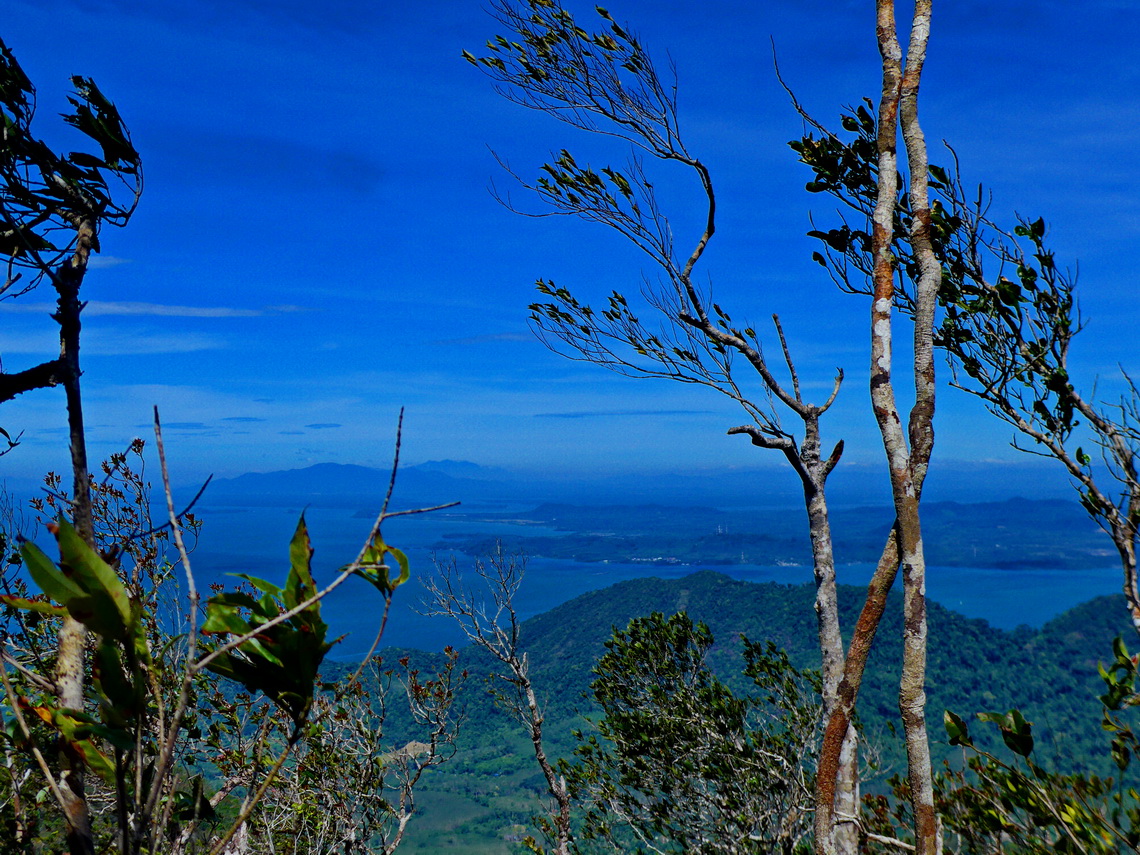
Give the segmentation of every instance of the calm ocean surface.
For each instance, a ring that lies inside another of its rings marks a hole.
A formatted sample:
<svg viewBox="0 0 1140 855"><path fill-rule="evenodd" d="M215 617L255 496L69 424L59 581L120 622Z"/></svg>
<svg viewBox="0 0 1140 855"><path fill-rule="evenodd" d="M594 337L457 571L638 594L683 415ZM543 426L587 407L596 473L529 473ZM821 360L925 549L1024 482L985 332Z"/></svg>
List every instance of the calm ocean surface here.
<svg viewBox="0 0 1140 855"><path fill-rule="evenodd" d="M983 618L995 626L1010 629L1020 624L1039 626L1062 611L1094 597L1120 591L1120 569L1109 567L1084 570L1003 570L935 566L928 570L928 595L932 599L968 617ZM301 509L220 507L202 510L205 527L191 558L199 588L225 580L225 573L245 572L281 583L287 570L287 548ZM433 572L430 547L451 535L520 533L534 535L553 533L540 527L468 521L441 513L388 520L384 532L385 540L409 554L413 581L399 590L382 644L436 650L463 640L447 619L422 617L414 612L423 594L416 581ZM532 558L516 604L522 618L541 613L584 592L640 577L680 578L704 568L746 581L804 584L812 581L811 567L665 565L580 563L569 560ZM331 653L336 658L353 659L363 655L373 640L383 608L380 595L362 580L350 579L329 597L324 611L333 635L349 634ZM354 559L367 535L371 521L354 516L354 511L309 508L305 515L315 550L314 569L319 585L332 579L336 568ZM870 580L872 565L843 565L838 569L840 583L861 585ZM466 556L456 555L460 572L471 563ZM442 549L439 558L450 556Z"/></svg>

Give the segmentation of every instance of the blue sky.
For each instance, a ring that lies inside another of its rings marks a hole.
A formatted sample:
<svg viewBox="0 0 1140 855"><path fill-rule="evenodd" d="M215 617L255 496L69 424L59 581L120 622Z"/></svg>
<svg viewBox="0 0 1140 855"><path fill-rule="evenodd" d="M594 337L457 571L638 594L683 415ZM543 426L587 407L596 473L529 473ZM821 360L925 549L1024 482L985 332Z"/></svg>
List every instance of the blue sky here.
<svg viewBox="0 0 1140 855"><path fill-rule="evenodd" d="M533 339L525 323L536 277L550 278L593 301L616 289L636 293L644 265L635 252L596 225L513 216L490 197L489 183L508 187L488 148L528 176L559 147L585 153L597 165L622 163L627 153L497 98L488 81L459 57L498 31L477 1L429 0L417 3L280 0L85 0L6 0L1 35L39 88L41 133L68 144L57 128L70 74L90 75L117 104L144 159L146 190L136 217L125 230L108 231L86 286L85 377L92 455L104 455L147 433L152 404L161 407L176 473L185 478L297 467L325 461L386 466L398 408L406 406L405 461L451 458L556 473L585 470L692 469L779 463L724 431L742 417L712 393L657 381L629 381L551 354ZM809 393L822 398L837 365L849 375L826 436L846 439L852 460L872 461L882 452L866 402L866 303L838 293L810 258L809 211L825 222L832 206L802 190L808 175L785 145L801 128L773 76L768 38L775 39L784 75L812 112L831 123L842 105L878 91L872 3L800 0L675 2L612 1L608 9L678 66L682 128L718 184L719 228L705 269L719 302L757 325L775 311L781 315ZM1135 251L1140 233L1139 3L1090 0L1080 4L1047 2L939 2L923 91L922 120L929 139L953 141L967 175L992 189L995 214L1044 215L1060 260L1080 262L1082 307L1091 324L1075 357L1081 377L1110 391L1117 363L1138 368ZM0 460L0 474L26 478L66 466L62 395L41 390L4 405L0 426L25 432L22 447ZM947 389L939 402L939 455L964 460L1009 459L1008 432L963 395ZM0 305L0 347L6 371L51 358L55 347L46 289ZM679 245L690 242L696 188L661 177Z"/></svg>

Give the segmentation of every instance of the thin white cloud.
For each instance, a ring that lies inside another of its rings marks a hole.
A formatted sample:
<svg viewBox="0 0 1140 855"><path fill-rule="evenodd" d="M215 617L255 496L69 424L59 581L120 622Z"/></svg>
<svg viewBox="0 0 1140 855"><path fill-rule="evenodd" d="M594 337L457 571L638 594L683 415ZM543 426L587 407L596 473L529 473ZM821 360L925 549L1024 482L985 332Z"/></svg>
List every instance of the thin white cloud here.
<svg viewBox="0 0 1140 855"><path fill-rule="evenodd" d="M5 355L12 354L43 354L47 358L53 358L58 355L59 345L59 339L57 331L53 337L51 329L29 333L17 333L5 332L0 338L0 353Z"/></svg>
<svg viewBox="0 0 1140 855"><path fill-rule="evenodd" d="M89 260L88 266L93 269L105 269L131 263L131 259L126 259L114 256L105 256L97 255Z"/></svg>
<svg viewBox="0 0 1140 855"><path fill-rule="evenodd" d="M535 418L548 418L571 419L608 417L665 416L672 416L703 415L716 414L713 410L679 409L667 410L669 409L656 410L652 409L638 410L578 411L536 413Z"/></svg>
<svg viewBox="0 0 1140 855"><path fill-rule="evenodd" d="M230 307L194 307L141 302L113 302L91 301L85 311L88 316L149 316L172 317L256 317L265 314L265 310L253 309L242 309Z"/></svg>
<svg viewBox="0 0 1140 855"><path fill-rule="evenodd" d="M146 334L132 333L109 333L109 331L100 331L98 335L90 335L84 347L88 354L103 356L110 355L133 355L171 353L185 353L224 349L229 345L224 340L216 336L197 333Z"/></svg>
<svg viewBox="0 0 1140 855"><path fill-rule="evenodd" d="M50 314L55 311L56 306L54 303L42 302L30 302L19 300L15 301L0 303L0 313L15 314Z"/></svg>
<svg viewBox="0 0 1140 855"><path fill-rule="evenodd" d="M211 307L187 306L128 301L89 301L84 311L85 316L187 317L208 318L253 317L305 311L304 307L289 305L270 306L256 309L219 306ZM55 304L46 302L11 302L0 305L0 311L24 314L51 314L55 309Z"/></svg>
<svg viewBox="0 0 1140 855"><path fill-rule="evenodd" d="M229 345L220 337L199 333L155 333L113 332L109 330L101 330L88 336L83 345L84 354L94 356L138 355L172 353L186 353L224 349ZM0 354L38 354L46 358L58 354L59 344L58 333L54 334L49 329L41 332L9 334L0 335Z"/></svg>
<svg viewBox="0 0 1140 855"><path fill-rule="evenodd" d="M428 344L440 346L463 345L473 345L503 341L514 342L532 342L536 339L532 333L511 333L488 334L469 337L435 340Z"/></svg>

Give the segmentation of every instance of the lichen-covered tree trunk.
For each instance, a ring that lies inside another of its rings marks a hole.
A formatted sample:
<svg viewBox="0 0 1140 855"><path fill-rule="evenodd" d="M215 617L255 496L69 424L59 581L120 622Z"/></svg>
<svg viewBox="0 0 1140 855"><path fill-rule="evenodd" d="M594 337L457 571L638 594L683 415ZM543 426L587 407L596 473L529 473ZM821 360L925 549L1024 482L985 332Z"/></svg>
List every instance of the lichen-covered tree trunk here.
<svg viewBox="0 0 1140 855"><path fill-rule="evenodd" d="M843 674L838 686L835 705L825 717L825 729L820 749L816 780L816 814L817 853L828 846L848 845L849 837L845 836L835 841L830 840L823 830L834 826L836 813L843 819L839 797L844 785L847 763L857 763L856 744L851 738L855 705L868 657L894 581L897 575L898 557L896 533L892 530L869 585L867 597L855 626L843 664ZM858 813L849 824L844 826L858 832ZM858 807L858 790L854 789L856 811Z"/></svg>
<svg viewBox="0 0 1140 855"><path fill-rule="evenodd" d="M808 515L816 588L815 610L817 614L819 641L822 658L823 714L827 722L837 715L841 704L840 691L845 669L845 660L839 620L834 559L828 510L822 481L817 485L805 480L805 499ZM858 820L859 794L857 734L848 717L834 769L824 786L816 789L815 835L822 843L822 852L852 855L858 851Z"/></svg>
<svg viewBox="0 0 1140 855"><path fill-rule="evenodd" d="M821 459L819 417L809 407L804 414L805 433L803 441L795 458L785 451L802 480L808 521L816 589L815 609L817 616L821 664L823 712L825 723L839 714L841 686L845 670L845 658L839 616L834 553L825 488L827 478L843 452L841 444L828 459ZM821 787L818 774L815 796L814 832L818 841L817 848L829 854L855 855L858 850L858 822L859 794L857 733L848 719L831 773Z"/></svg>
<svg viewBox="0 0 1140 855"><path fill-rule="evenodd" d="M1135 539L1136 535L1135 531L1124 531L1123 536L1119 535L1115 538L1122 562L1124 573L1124 580L1123 589L1129 609L1129 615L1134 629L1140 634L1140 589L1137 582L1138 574Z"/></svg>
<svg viewBox="0 0 1140 855"><path fill-rule="evenodd" d="M931 247L926 148L917 116L917 99L930 23L930 0L916 1L904 70L892 0L877 0L877 30L883 70L877 140L879 184L873 218L873 272L871 396L889 467L896 518L896 531L904 598L903 661L899 700L907 753L916 850L924 855L941 852L941 835L934 807L931 762L925 719L925 685L927 629L925 594L925 566L919 512L919 496L933 445L934 382L933 353L933 314L942 271ZM913 220L910 237L920 271L915 290L914 347L914 401L906 433L903 428L892 379L892 315L895 279L894 236L898 194L897 126L901 123L907 155Z"/></svg>

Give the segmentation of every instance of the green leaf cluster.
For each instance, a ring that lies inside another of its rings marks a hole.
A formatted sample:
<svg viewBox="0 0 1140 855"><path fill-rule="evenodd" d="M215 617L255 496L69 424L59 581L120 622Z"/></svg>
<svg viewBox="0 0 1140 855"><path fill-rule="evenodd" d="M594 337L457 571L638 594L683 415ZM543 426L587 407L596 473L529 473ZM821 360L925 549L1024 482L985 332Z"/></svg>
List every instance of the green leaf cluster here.
<svg viewBox="0 0 1140 855"><path fill-rule="evenodd" d="M410 577L410 570L408 558L404 552L386 543L378 530L371 542L365 550L360 561L351 566L353 573L375 587L389 601L397 588L407 582ZM391 577L391 567L385 562L389 554L395 559L400 571L395 578Z"/></svg>
<svg viewBox="0 0 1140 855"><path fill-rule="evenodd" d="M609 25L605 31L592 33L577 24L570 12L550 0L527 0L528 14L520 14L511 20L519 37L518 41L499 35L485 43L490 54L479 57L465 50L461 54L467 62L504 76L517 75L535 84L547 84L563 76L570 79L584 78L590 66L601 62L638 76L646 70L647 59L637 38L617 23L609 12L600 6L594 7L599 17Z"/></svg>
<svg viewBox="0 0 1140 855"><path fill-rule="evenodd" d="M899 175L889 257L896 270L895 302L905 312L914 313L913 290L920 270L912 241L917 228L926 232L943 271L937 300L942 313L935 329L935 343L947 353L962 388L982 398L996 415L1016 425L1021 418L1033 429L1063 444L1080 422L1065 362L1070 341L1079 328L1071 278L1056 266L1053 252L1045 245L1046 227L1043 219L1020 218L1008 232L987 219L980 189L976 201L968 200L958 173L932 163L925 178L931 194L930 208L916 221L905 176ZM812 256L844 291L869 294L874 264L869 225L878 188L876 145L877 123L869 98L861 105L842 114L841 125L848 136L825 132L818 138L810 133L788 144L814 174L806 189L831 194L868 225L862 227L843 221L839 226L807 232L824 246ZM986 264L997 265L997 277L988 276Z"/></svg>
<svg viewBox="0 0 1140 855"><path fill-rule="evenodd" d="M304 722L313 700L314 687L321 662L332 644L325 641L327 626L321 618L320 600L315 598L317 591L311 572L312 548L302 514L290 544L290 570L284 587L279 587L265 580L244 574L237 574L262 594L258 598L244 591L223 592L208 599L202 634L220 636L223 648L231 636L242 640L235 648L217 655L208 665L209 670L241 684L251 691L264 693L288 714L298 727Z"/></svg>

